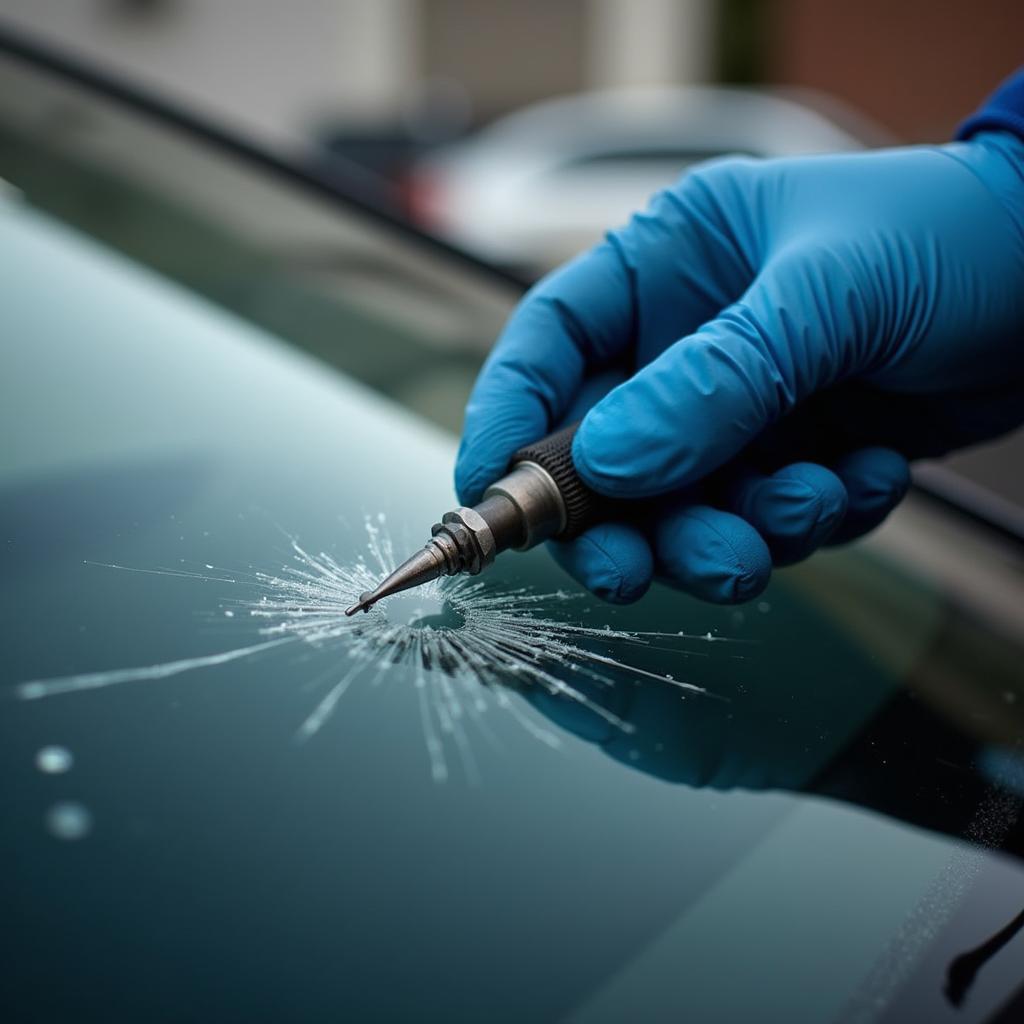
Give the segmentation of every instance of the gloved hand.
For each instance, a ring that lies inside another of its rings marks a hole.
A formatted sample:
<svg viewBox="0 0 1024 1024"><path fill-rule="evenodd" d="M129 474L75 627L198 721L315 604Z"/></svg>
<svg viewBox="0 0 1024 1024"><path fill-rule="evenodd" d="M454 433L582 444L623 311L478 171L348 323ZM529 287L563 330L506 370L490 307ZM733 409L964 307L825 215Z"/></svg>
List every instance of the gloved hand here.
<svg viewBox="0 0 1024 1024"><path fill-rule="evenodd" d="M935 455L1000 433L1024 421L1024 143L1006 133L988 132L962 144L768 161L730 159L703 165L654 198L646 213L534 287L512 316L481 374L469 402L455 476L460 501L474 504L519 447L587 411L572 448L579 474L595 491L620 498L650 499L621 521L599 525L571 543L552 545L562 566L602 598L625 603L641 597L655 575L704 599L722 602L750 600L766 586L772 565L803 559L822 544L847 541L876 526L901 499L910 481L906 459ZM609 373L622 382L608 392Z"/></svg>

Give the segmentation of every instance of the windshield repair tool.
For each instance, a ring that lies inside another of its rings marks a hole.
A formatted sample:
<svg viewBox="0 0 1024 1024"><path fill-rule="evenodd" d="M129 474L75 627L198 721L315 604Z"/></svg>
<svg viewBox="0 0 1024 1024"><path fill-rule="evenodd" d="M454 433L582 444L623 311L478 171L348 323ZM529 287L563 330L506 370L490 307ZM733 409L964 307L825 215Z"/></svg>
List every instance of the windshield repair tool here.
<svg viewBox="0 0 1024 1024"><path fill-rule="evenodd" d="M404 562L373 590L362 594L358 602L345 612L350 616L360 610L366 611L381 599L445 575L478 574L493 562L497 554L507 549L526 550L548 539L570 540L609 513L614 503L590 490L579 477L571 459L571 446L578 422L514 453L508 473L487 488L481 501L475 507L459 507L445 514L432 529L432 537L425 547Z"/></svg>

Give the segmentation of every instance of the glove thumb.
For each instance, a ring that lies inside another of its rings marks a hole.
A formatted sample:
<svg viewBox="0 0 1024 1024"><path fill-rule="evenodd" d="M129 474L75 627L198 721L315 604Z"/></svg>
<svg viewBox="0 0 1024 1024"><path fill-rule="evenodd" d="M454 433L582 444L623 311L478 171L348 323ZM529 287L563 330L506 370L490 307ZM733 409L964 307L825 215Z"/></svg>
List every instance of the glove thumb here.
<svg viewBox="0 0 1024 1024"><path fill-rule="evenodd" d="M815 293L828 287L821 274L794 276L793 268L775 267L763 274L741 299L690 336L682 338L593 407L583 421L574 440L573 458L582 477L594 490L613 497L640 498L666 493L690 485L731 459L767 427L813 391L827 385L836 376L832 363L840 346L829 341L834 332L817 311L828 309L827 296Z"/></svg>

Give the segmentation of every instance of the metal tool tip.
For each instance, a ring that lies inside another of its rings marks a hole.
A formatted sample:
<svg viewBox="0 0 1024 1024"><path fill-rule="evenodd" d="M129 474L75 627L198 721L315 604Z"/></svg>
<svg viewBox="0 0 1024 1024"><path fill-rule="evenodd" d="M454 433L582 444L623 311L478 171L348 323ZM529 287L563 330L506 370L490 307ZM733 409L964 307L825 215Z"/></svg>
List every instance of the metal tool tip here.
<svg viewBox="0 0 1024 1024"><path fill-rule="evenodd" d="M368 613L370 607L375 603L371 592L364 592L356 603L344 612L346 616L351 616L361 610Z"/></svg>
<svg viewBox="0 0 1024 1024"><path fill-rule="evenodd" d="M358 602L344 613L350 616L361 610L367 611L379 601L392 595L437 578L445 572L445 562L435 545L431 544L413 555L392 572L371 591L361 594Z"/></svg>

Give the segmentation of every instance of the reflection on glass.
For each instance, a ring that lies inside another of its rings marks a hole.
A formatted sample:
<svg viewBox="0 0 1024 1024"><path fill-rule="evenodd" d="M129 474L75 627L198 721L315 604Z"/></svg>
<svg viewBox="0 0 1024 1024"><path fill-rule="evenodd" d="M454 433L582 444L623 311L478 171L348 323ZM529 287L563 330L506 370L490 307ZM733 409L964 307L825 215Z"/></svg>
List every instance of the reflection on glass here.
<svg viewBox="0 0 1024 1024"><path fill-rule="evenodd" d="M626 681L612 689L580 684L587 697L606 712L603 724L583 702L568 703L536 689L526 695L553 722L591 742L631 768L672 782L715 789L787 789L849 801L909 822L1000 847L1013 828L1021 793L1013 791L1022 763L1005 753L994 776L992 753L1022 734L1017 643L970 617L953 613L910 577L899 577L886 564L843 557L816 561L790 576L791 586L775 592L772 611L778 634L772 638L770 683L754 691L748 673L705 670L701 677L720 700L680 702L669 688L644 680ZM977 734L969 734L942 706L956 700L959 714L973 721ZM1004 703L997 718L988 717L990 692ZM987 796L994 782L1001 787L999 814ZM745 651L764 671L767 649ZM1024 856L1024 842L1013 832L1013 852ZM987 682L983 691L975 683L980 674ZM614 726L615 720L628 724L628 732Z"/></svg>

